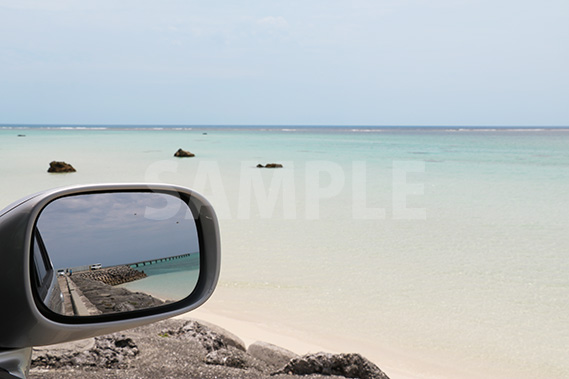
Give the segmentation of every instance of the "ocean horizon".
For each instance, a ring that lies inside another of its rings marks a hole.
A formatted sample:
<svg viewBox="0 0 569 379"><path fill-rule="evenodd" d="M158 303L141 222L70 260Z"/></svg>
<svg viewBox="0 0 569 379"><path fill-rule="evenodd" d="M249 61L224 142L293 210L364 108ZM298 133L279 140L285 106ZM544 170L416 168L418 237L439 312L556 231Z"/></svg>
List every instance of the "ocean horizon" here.
<svg viewBox="0 0 569 379"><path fill-rule="evenodd" d="M315 341L326 341L330 336L380 365L395 367L406 362L424 362L429 371L417 368L423 378L479 377L512 378L565 378L569 376L566 348L569 344L569 232L569 148L569 127L518 127L218 126L0 125L0 171L4 185L0 192L0 208L29 194L54 187L101 182L156 182L180 185L195 189L211 201L219 216L222 242L222 271L217 291L207 305L225 314L253 321ZM76 174L47 174L47 169L52 160L63 160L77 168ZM197 156L183 159L173 157L178 147L192 152ZM284 168L271 170L256 168L267 163L281 163Z"/></svg>
<svg viewBox="0 0 569 379"><path fill-rule="evenodd" d="M482 126L474 125L454 126L432 125L311 125L293 124L289 125L259 124L252 125L246 124L222 124L218 125L214 124L146 124L142 125L138 124L72 124L0 124L0 130L19 130L34 129L57 130L170 130L174 131L207 130L227 131L231 130L288 131L324 131L329 130L333 132L359 132L374 131L378 132L385 131L405 131L405 132L422 130L441 131L549 131L555 130L560 131L569 131L569 125L565 126L524 126L492 125Z"/></svg>

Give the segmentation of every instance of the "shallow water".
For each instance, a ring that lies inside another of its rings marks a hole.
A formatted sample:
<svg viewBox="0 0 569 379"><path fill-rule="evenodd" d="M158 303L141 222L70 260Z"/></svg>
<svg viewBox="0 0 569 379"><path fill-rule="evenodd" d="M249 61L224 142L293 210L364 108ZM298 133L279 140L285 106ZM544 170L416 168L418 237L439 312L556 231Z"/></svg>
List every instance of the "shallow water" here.
<svg viewBox="0 0 569 379"><path fill-rule="evenodd" d="M523 378L536 377L561 378L569 376L566 348L569 344L569 232L569 132L545 130L494 131L490 130L357 130L152 130L82 130L4 129L0 131L1 178L0 208L31 192L64 185L99 182L167 182L192 187L206 195L217 209L222 231L222 276L213 302L230 313L294 330L312 339L334 334L377 361L376 351L387 350L400 352L475 376ZM72 174L47 174L50 160L66 160L78 170ZM180 147L196 153L195 159L175 159L172 154ZM256 169L256 163L283 162L283 170Z"/></svg>
<svg viewBox="0 0 569 379"><path fill-rule="evenodd" d="M130 266L146 274L146 278L123 284L120 286L133 291L141 291L152 295L163 300L178 301L188 296L193 290L198 282L199 272L199 254L191 254L191 255L172 260L152 263L142 266Z"/></svg>

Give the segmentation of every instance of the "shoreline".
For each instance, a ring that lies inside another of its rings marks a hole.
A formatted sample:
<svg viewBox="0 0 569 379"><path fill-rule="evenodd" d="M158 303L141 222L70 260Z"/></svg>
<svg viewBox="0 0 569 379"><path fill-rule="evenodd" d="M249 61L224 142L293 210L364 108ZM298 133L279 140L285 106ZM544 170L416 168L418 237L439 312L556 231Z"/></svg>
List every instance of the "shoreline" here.
<svg viewBox="0 0 569 379"><path fill-rule="evenodd" d="M211 304L209 302L195 310L172 318L174 319L203 321L225 329L239 337L248 346L257 341L267 342L282 347L300 355L319 352L338 353L358 353L373 362L392 379L449 379L453 378L472 379L481 377L452 367L444 367L417 357L400 352L384 350L375 346L363 347L357 342L329 336L303 337L301 331L276 327L260 321L241 317L234 312L220 309L215 303Z"/></svg>

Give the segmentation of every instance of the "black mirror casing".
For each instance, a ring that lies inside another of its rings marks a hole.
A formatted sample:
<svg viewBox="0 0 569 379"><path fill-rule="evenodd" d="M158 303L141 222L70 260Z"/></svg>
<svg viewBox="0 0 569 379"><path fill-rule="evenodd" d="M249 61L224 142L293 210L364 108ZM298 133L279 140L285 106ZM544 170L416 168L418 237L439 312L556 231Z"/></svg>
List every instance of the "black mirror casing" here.
<svg viewBox="0 0 569 379"><path fill-rule="evenodd" d="M100 185L77 186L47 191L31 196L12 205L0 212L0 349L21 348L59 343L113 332L161 320L193 310L202 304L212 295L218 280L220 268L220 242L218 222L211 204L201 195L189 189L177 186L158 184L104 184ZM111 314L81 317L73 317L57 314L49 310L40 299L32 283L32 248L34 232L39 215L47 205L60 198L85 194L110 193L123 193L126 192L146 192L170 194L183 200L188 206L195 220L199 243L199 277L195 287L190 295L179 301L154 308Z"/></svg>

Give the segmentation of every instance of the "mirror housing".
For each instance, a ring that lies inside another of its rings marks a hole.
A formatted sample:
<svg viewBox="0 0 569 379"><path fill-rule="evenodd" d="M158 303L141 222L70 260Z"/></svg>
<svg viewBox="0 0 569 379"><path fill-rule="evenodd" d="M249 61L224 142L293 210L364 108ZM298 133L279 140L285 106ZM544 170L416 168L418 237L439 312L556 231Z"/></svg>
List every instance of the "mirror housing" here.
<svg viewBox="0 0 569 379"><path fill-rule="evenodd" d="M15 203L0 212L0 302L2 310L0 314L0 348L20 348L53 344L114 332L161 320L190 311L200 306L212 295L218 280L220 268L220 242L218 222L211 204L201 195L189 189L177 186L160 184L103 184L99 185L76 186L42 192ZM199 246L199 277L191 294L181 300L151 308L115 313L76 317L55 313L46 307L33 284L33 247L36 237L38 219L45 208L56 200L70 196L115 193L139 193L156 193L173 195L187 204L194 217Z"/></svg>

